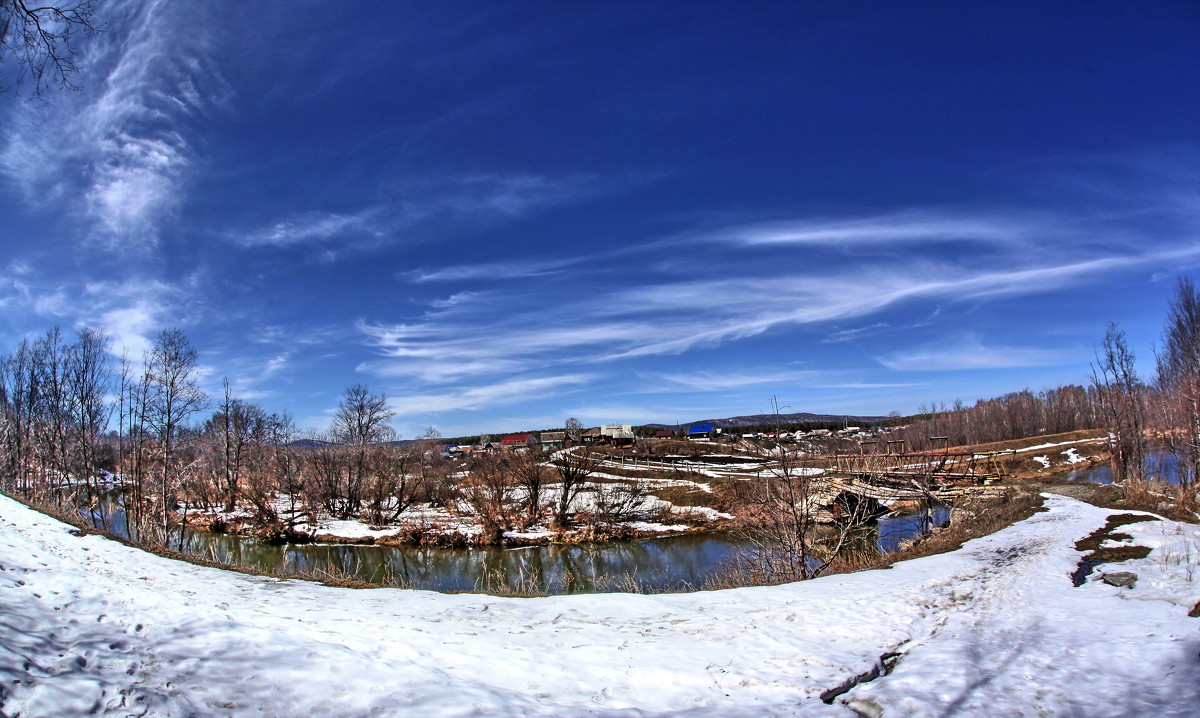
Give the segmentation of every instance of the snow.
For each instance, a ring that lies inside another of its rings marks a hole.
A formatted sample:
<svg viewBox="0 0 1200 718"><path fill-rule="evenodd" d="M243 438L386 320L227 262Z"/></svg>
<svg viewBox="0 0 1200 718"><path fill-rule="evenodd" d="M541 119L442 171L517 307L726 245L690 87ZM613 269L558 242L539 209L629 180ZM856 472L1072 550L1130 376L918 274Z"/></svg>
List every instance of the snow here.
<svg viewBox="0 0 1200 718"><path fill-rule="evenodd" d="M1081 439L1055 443L1048 443L1015 449L1015 451L1019 453L1071 445L1101 443L1105 439L1098 439L1090 438L1088 439ZM982 457L987 455L978 455Z"/></svg>
<svg viewBox="0 0 1200 718"><path fill-rule="evenodd" d="M1164 521L1131 524L1120 529L1153 550L1147 558L1119 565L1141 577L1134 588L1115 589L1094 579L1075 589L1069 578L1080 556L1072 544L1104 524L1109 512L1065 497L1048 496L1047 511L952 553L902 563L889 570L833 576L802 584L671 595L600 594L524 599L392 589L354 590L237 574L164 559L94 536L73 536L70 528L0 496L0 711L9 716L119 715L524 716L853 716L846 703L887 716L992 716L996 715L1195 716L1200 706L1200 620L1185 615L1200 597L1200 569L1195 568L1200 527ZM827 706L819 694L867 671L892 650L902 654L894 672L854 688Z"/></svg>
<svg viewBox="0 0 1200 718"><path fill-rule="evenodd" d="M1066 457L1064 461L1068 464L1086 463L1088 460L1078 454L1078 449L1073 447L1062 452L1062 455Z"/></svg>
<svg viewBox="0 0 1200 718"><path fill-rule="evenodd" d="M1048 469L1050 466L1051 462L1048 456L1036 456L1031 459L1044 467Z"/></svg>

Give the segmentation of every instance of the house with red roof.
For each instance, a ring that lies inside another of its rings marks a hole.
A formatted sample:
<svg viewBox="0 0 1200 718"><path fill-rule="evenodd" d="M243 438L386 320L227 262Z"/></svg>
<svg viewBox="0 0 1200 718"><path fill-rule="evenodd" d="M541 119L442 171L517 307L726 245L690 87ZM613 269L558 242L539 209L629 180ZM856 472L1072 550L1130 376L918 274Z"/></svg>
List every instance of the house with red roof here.
<svg viewBox="0 0 1200 718"><path fill-rule="evenodd" d="M520 448L526 448L538 444L538 439L536 435L531 433L525 433L521 434L514 434L503 437L500 443L500 448L510 450Z"/></svg>

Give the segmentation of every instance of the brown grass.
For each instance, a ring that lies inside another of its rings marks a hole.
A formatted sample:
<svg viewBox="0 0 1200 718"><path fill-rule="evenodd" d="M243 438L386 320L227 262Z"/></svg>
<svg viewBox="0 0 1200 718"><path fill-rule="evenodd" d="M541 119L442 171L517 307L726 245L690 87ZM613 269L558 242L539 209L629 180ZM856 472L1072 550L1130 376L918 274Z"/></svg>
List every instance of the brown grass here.
<svg viewBox="0 0 1200 718"><path fill-rule="evenodd" d="M1085 501L1099 507L1123 511L1144 511L1180 522L1197 523L1199 507L1196 489L1172 485L1159 481L1132 480L1120 485L1109 485L1086 482L1052 483L1044 481L1040 483L1030 483L1031 486L1040 486L1042 490L1059 493Z"/></svg>

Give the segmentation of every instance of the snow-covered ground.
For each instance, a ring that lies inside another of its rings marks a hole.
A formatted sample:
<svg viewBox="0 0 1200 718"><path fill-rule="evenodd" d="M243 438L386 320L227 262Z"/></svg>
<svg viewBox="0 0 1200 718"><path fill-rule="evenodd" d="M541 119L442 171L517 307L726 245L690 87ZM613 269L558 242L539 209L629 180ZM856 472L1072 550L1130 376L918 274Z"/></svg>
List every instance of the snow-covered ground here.
<svg viewBox="0 0 1200 718"><path fill-rule="evenodd" d="M1118 589L1093 580L1076 589L1069 578L1079 558L1073 542L1103 525L1109 511L1052 495L1047 512L948 554L901 563L892 569L829 577L802 584L673 595L604 594L517 599L387 589L353 590L236 574L163 559L95 536L76 537L68 527L0 496L0 709L6 716L143 715L180 716L612 716L616 715L759 716L830 715L915 716L1196 716L1200 711L1200 619L1186 617L1200 595L1200 529L1158 520L1121 527L1137 542L1155 549L1147 558L1119 565L1140 575L1135 588ZM819 694L869 670L889 651L902 654L892 673L854 688L827 706Z"/></svg>

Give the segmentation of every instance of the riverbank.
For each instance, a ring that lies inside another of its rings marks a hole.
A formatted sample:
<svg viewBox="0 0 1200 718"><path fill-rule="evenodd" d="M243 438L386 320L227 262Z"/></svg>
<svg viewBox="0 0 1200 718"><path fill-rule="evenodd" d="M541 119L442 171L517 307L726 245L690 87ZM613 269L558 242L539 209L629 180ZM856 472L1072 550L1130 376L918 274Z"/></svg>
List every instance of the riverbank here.
<svg viewBox="0 0 1200 718"><path fill-rule="evenodd" d="M1154 519L1129 526L1129 543L1150 547L1149 556L1120 565L1140 576L1133 588L1114 588L1095 578L1074 589L1068 578L1082 556L1073 544L1104 525L1111 511L1051 495L1044 511L993 535L969 541L952 553L904 562L886 571L868 571L782 586L671 595L597 595L523 599L386 590L362 592L218 571L160 558L74 529L0 497L0 591L7 615L0 629L0 672L5 688L0 704L8 715L194 715L311 714L343 716L412 712L434 717L473 714L547 716L690 714L696 716L859 715L1022 715L1034 710L1049 714L1190 716L1200 702L1197 621L1186 613L1200 598L1200 570L1189 574L1180 547L1200 544L1198 527ZM855 687L885 658L891 672Z"/></svg>
<svg viewBox="0 0 1200 718"><path fill-rule="evenodd" d="M319 510L291 507L303 504L281 495L270 502L273 516L267 520L254 507L246 506L230 512L192 508L175 515L176 520L195 530L295 544L465 547L472 546L524 547L554 544L573 544L608 541L629 541L666 536L731 530L734 516L707 506L679 506L658 497L647 497L639 508L627 511L621 517L602 517L593 496L600 491L593 485L576 498L575 520L566 528L541 524L488 530L478 515L469 506L418 504L410 507L388 523L373 524L364 520L337 518ZM546 493L553 500L553 488Z"/></svg>

